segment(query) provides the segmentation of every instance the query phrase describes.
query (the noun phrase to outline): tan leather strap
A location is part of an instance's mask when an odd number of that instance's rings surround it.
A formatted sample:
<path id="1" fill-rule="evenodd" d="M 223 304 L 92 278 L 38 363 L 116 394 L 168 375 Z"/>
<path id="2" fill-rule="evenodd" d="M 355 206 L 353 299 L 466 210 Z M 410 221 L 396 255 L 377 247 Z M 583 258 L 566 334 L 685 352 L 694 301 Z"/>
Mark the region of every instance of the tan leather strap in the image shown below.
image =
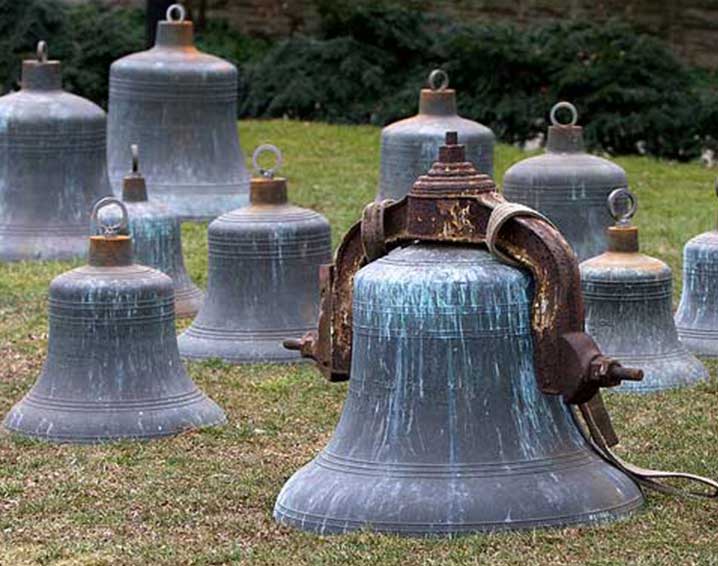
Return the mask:
<path id="1" fill-rule="evenodd" d="M 601 457 L 628 475 L 641 486 L 667 494 L 714 499 L 718 497 L 718 482 L 708 478 L 692 474 L 680 472 L 669 472 L 642 468 L 624 461 L 613 452 L 605 438 L 598 423 L 594 410 L 590 402 L 575 406 L 571 406 L 574 416 L 581 431 L 591 446 Z M 681 489 L 661 481 L 668 479 L 683 479 L 709 487 L 711 491 L 696 491 Z M 586 429 L 579 424 L 582 419 L 585 424 Z"/>
<path id="2" fill-rule="evenodd" d="M 513 258 L 499 250 L 496 246 L 496 240 L 501 229 L 506 222 L 515 217 L 531 217 L 543 220 L 555 228 L 557 227 L 549 219 L 539 212 L 527 206 L 521 204 L 508 202 L 502 202 L 494 207 L 489 219 L 486 230 L 486 241 L 488 249 L 497 259 L 506 264 L 516 266 L 521 266 L 521 264 Z"/>

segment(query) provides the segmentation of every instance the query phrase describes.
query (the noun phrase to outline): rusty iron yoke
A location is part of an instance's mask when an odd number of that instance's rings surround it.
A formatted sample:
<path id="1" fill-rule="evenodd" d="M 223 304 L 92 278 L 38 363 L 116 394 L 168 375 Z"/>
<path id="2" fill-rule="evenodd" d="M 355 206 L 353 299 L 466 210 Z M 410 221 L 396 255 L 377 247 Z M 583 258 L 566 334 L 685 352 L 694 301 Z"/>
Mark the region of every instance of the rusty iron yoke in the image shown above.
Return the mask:
<path id="1" fill-rule="evenodd" d="M 354 276 L 364 265 L 384 255 L 393 248 L 416 241 L 481 246 L 487 246 L 487 229 L 494 209 L 506 203 L 490 176 L 479 173 L 470 162 L 465 161 L 464 145 L 458 145 L 456 133 L 449 132 L 439 154 L 439 159 L 427 174 L 419 178 L 408 195 L 398 202 L 384 201 L 370 204 L 365 209 L 362 220 L 349 229 L 337 251 L 334 264 L 321 266 L 321 305 L 318 332 L 309 332 L 300 340 L 287 340 L 286 347 L 300 350 L 303 356 L 314 359 L 322 372 L 331 382 L 349 380 L 352 350 L 352 299 Z M 531 271 L 535 281 L 535 294 L 532 311 L 532 326 L 536 376 L 540 390 L 546 394 L 562 395 L 566 402 L 573 404 L 584 403 L 592 399 L 601 387 L 618 385 L 624 379 L 641 380 L 641 370 L 623 368 L 616 360 L 602 355 L 594 341 L 584 331 L 584 318 L 578 264 L 571 246 L 547 220 L 535 217 L 510 217 L 496 235 L 494 246 L 517 263 Z"/>

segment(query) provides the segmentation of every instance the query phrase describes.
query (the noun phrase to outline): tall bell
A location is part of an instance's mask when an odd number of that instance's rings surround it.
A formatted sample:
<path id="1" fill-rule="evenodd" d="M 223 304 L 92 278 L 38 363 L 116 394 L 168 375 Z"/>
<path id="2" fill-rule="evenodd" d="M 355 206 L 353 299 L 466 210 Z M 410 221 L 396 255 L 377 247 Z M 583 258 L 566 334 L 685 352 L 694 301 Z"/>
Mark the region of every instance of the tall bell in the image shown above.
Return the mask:
<path id="1" fill-rule="evenodd" d="M 566 342 L 556 342 L 540 354 L 532 314 L 535 288 L 545 291 L 544 308 L 553 325 L 577 315 L 571 338 L 579 337 L 581 320 L 573 289 L 578 290 L 578 271 L 568 246 L 546 222 L 532 219 L 498 230 L 509 234 L 501 243 L 513 242 L 514 257 L 543 258 L 546 271 L 560 270 L 536 282 L 528 272 L 499 262 L 484 248 L 494 217 L 505 205 L 490 178 L 465 161 L 463 148 L 450 135 L 437 163 L 416 182 L 407 200 L 391 204 L 375 203 L 367 208 L 362 222 L 347 234 L 332 266 L 325 270 L 319 333 L 286 344 L 315 359 L 330 380 L 351 379 L 340 421 L 328 444 L 315 459 L 293 475 L 280 492 L 274 511 L 277 521 L 307 531 L 324 534 L 364 529 L 415 535 L 448 534 L 604 521 L 623 515 L 642 504 L 641 492 L 631 479 L 598 456 L 588 445 L 562 398 L 542 392 L 538 384 L 555 393 L 561 390 L 543 379 L 554 380 L 568 367 Z M 581 350 L 586 360 L 603 359 L 583 334 Z M 618 369 L 614 362 L 606 360 L 606 368 Z M 574 393 L 584 386 L 572 385 Z"/>
<path id="2" fill-rule="evenodd" d="M 611 193 L 608 200 L 610 211 L 618 224 L 607 229 L 608 251 L 581 264 L 581 277 L 586 315 L 586 329 L 605 353 L 629 365 L 637 365 L 644 370 L 644 379 L 640 382 L 625 382 L 618 391 L 644 393 L 690 385 L 708 378 L 707 369 L 679 342 L 672 314 L 672 271 L 663 261 L 639 253 L 638 230 L 630 221 L 637 207 L 637 200 L 627 189 L 617 189 Z M 630 202 L 629 208 L 621 212 L 620 201 L 627 198 Z"/>
<path id="3" fill-rule="evenodd" d="M 106 117 L 102 109 L 89 101 L 62 90 L 60 61 L 48 60 L 46 43 L 42 40 L 37 47 L 37 60 L 23 60 L 21 90 L 0 98 L 0 261 L 30 260 L 67 260 L 85 255 L 89 230 L 88 211 L 95 200 L 110 193 L 105 157 L 106 137 Z"/>
<path id="4" fill-rule="evenodd" d="M 580 261 L 604 253 L 607 245 L 605 231 L 611 224 L 611 219 L 606 207 L 606 199 L 613 190 L 627 185 L 626 173 L 621 167 L 605 159 L 586 153 L 583 138 L 582 127 L 576 125 L 578 116 L 575 107 L 567 102 L 559 102 L 552 109 L 545 154 L 525 159 L 509 168 L 504 177 L 504 195 L 507 200 L 527 205 L 545 214 L 559 229 L 573 247 Z M 571 113 L 571 120 L 565 124 L 559 121 L 557 114 L 560 109 L 568 109 Z"/>
<path id="5" fill-rule="evenodd" d="M 175 292 L 175 313 L 177 317 L 188 317 L 196 315 L 202 302 L 202 292 L 191 280 L 186 271 L 182 251 L 181 230 L 178 218 L 168 207 L 154 200 L 149 200 L 144 177 L 139 173 L 138 146 L 132 145 L 132 172 L 124 178 L 122 198 L 129 215 L 129 232 L 133 241 L 133 256 L 137 263 L 159 270 L 172 278 Z"/>
<path id="6" fill-rule="evenodd" d="M 683 251 L 683 283 L 681 299 L 675 316 L 675 320 L 680 341 L 691 351 L 698 355 L 713 358 L 718 357 L 718 228 L 696 236 L 687 242 Z M 718 196 L 718 180 L 715 187 Z"/>
<path id="7" fill-rule="evenodd" d="M 168 8 L 167 21 L 158 22 L 156 44 L 152 49 L 124 57 L 114 62 L 110 69 L 108 162 L 111 182 L 116 194 L 120 194 L 127 165 L 130 161 L 129 146 L 136 143 L 142 147 L 146 165 L 144 173 L 152 196 L 167 205 L 180 219 L 209 220 L 247 203 L 248 177 L 237 134 L 237 88 L 238 74 L 235 66 L 221 59 L 199 51 L 193 44 L 193 23 L 185 20 L 185 10 L 178 4 Z"/>
<path id="8" fill-rule="evenodd" d="M 203 305 L 189 329 L 178 338 L 181 356 L 192 359 L 220 358 L 230 363 L 260 362 L 295 362 L 301 359 L 298 355 L 283 348 L 282 341 L 286 337 L 315 328 L 319 301 L 319 265 L 329 262 L 331 255 L 330 226 L 321 214 L 288 203 L 286 179 L 273 177 L 274 171 L 281 163 L 281 155 L 275 146 L 264 145 L 257 148 L 253 157 L 254 166 L 262 175 L 251 180 L 250 195 L 251 205 L 222 215 L 210 224 L 208 229 L 209 251 L 208 289 Z M 263 170 L 258 166 L 258 156 L 265 151 L 271 151 L 278 157 L 275 169 Z"/>
<path id="9" fill-rule="evenodd" d="M 448 74 L 439 68 L 430 73 L 428 81 L 429 88 L 420 90 L 419 112 L 416 116 L 390 124 L 382 130 L 381 137 L 380 179 L 377 200 L 390 199 L 398 200 L 407 195 L 417 177 L 427 171 L 435 160 L 447 130 L 456 131 L 460 142 L 466 146 L 467 157 L 480 171 L 489 175 L 493 175 L 494 134 L 488 127 L 457 115 L 456 91 L 448 88 L 449 84 Z"/>
<path id="10" fill-rule="evenodd" d="M 96 204 L 93 218 L 101 207 L 116 203 L 123 208 L 123 220 L 115 226 L 103 226 L 105 234 L 90 237 L 89 264 L 60 275 L 49 286 L 49 341 L 47 358 L 39 378 L 28 394 L 10 410 L 4 421 L 5 428 L 22 435 L 55 442 L 89 443 L 125 439 L 145 439 L 175 434 L 187 429 L 220 424 L 226 420 L 223 411 L 199 390 L 187 374 L 180 360 L 175 336 L 173 284 L 169 277 L 151 268 L 132 263 L 132 238 L 116 233 L 127 228 L 126 210 L 118 200 L 106 198 Z"/>

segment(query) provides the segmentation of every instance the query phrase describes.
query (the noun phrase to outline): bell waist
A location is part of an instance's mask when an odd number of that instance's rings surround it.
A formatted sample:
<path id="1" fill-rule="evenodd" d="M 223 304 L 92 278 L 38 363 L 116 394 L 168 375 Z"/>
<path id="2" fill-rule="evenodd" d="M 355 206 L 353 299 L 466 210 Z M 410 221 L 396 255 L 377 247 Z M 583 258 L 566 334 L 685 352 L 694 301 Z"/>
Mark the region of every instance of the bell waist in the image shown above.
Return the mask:
<path id="1" fill-rule="evenodd" d="M 232 79 L 214 80 L 210 82 L 191 81 L 182 82 L 169 80 L 163 81 L 154 81 L 132 78 L 125 78 L 111 77 L 109 95 L 114 100 L 126 100 L 136 101 L 141 100 L 165 102 L 191 101 L 200 103 L 217 102 L 229 102 L 236 103 L 238 90 L 236 77 Z"/>

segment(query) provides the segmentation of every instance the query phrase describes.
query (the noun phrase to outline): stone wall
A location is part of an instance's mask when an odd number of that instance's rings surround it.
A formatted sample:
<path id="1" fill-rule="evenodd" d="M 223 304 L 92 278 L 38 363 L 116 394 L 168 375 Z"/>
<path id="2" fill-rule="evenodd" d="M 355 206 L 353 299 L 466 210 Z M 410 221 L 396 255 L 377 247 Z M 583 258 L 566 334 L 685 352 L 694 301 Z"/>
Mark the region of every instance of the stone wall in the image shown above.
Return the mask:
<path id="1" fill-rule="evenodd" d="M 718 50 L 715 46 L 718 35 L 718 0 L 428 0 L 432 10 L 455 16 L 465 21 L 513 21 L 521 24 L 555 19 L 588 18 L 601 21 L 616 16 L 632 23 L 641 30 L 665 39 L 685 61 L 707 68 L 718 69 Z M 296 32 L 311 33 L 317 28 L 318 19 L 313 0 L 207 0 L 209 17 L 217 16 L 227 18 L 244 33 L 268 37 L 283 37 Z M 105 0 L 114 3 L 144 4 L 143 0 Z M 200 0 L 185 0 L 187 5 L 199 6 Z"/>

